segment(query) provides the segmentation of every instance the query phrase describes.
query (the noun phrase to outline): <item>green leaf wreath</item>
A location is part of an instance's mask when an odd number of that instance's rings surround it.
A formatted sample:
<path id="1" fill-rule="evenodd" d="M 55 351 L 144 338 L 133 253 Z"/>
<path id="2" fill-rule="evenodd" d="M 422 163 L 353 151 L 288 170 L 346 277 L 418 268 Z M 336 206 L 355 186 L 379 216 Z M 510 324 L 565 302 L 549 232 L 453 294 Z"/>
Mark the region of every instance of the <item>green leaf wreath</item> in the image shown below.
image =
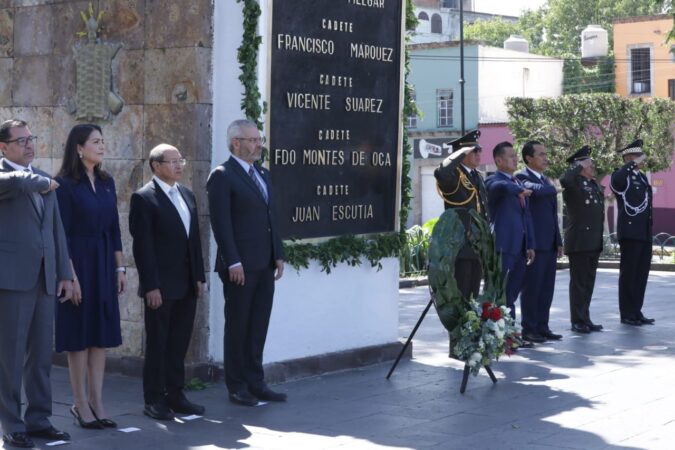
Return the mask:
<path id="1" fill-rule="evenodd" d="M 429 283 L 436 310 L 443 325 L 449 331 L 452 356 L 465 362 L 475 376 L 481 367 L 489 365 L 505 353 L 510 354 L 519 330 L 509 314 L 505 299 L 504 278 L 501 271 L 501 261 L 495 247 L 494 238 L 487 222 L 474 211 L 470 211 L 471 223 L 471 232 L 467 234 L 465 227 L 454 209 L 447 209 L 440 217 L 433 230 L 429 250 Z M 465 298 L 459 290 L 455 276 L 455 262 L 458 254 L 468 239 L 474 251 L 478 254 L 484 274 L 484 285 L 482 293 L 476 298 Z"/>

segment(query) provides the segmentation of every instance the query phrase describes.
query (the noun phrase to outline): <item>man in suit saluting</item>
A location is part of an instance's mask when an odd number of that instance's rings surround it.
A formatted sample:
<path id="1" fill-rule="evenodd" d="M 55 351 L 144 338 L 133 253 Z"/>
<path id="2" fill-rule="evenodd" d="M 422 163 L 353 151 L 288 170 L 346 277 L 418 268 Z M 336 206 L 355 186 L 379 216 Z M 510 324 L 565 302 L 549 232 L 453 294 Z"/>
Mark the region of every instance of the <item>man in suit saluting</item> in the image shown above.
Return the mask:
<path id="1" fill-rule="evenodd" d="M 153 179 L 132 195 L 129 216 L 130 232 L 133 237 L 133 253 L 139 276 L 139 295 L 145 298 L 146 349 L 143 376 L 143 385 L 145 405 L 144 414 L 158 420 L 172 420 L 174 413 L 203 415 L 205 407 L 190 402 L 183 393 L 185 375 L 184 362 L 193 329 L 197 299 L 204 294 L 205 276 L 195 196 L 188 188 L 179 184 L 186 163 L 177 148 L 167 144 L 160 144 L 151 150 L 149 158 Z"/>
<path id="2" fill-rule="evenodd" d="M 527 188 L 513 175 L 517 166 L 517 155 L 511 143 L 502 141 L 493 148 L 493 155 L 498 171 L 487 178 L 486 182 L 491 223 L 495 236 L 495 242 L 502 261 L 502 272 L 507 275 L 506 290 L 506 303 L 510 310 L 511 316 L 516 319 L 515 302 L 520 294 L 523 286 L 526 266 L 531 264 L 535 258 L 535 240 L 532 221 L 528 205 L 528 197 L 532 194 L 532 190 Z M 527 306 L 521 303 L 521 312 L 524 317 L 528 314 L 522 309 Z"/>
<path id="3" fill-rule="evenodd" d="M 212 171 L 207 182 L 211 224 L 218 248 L 215 268 L 224 284 L 225 310 L 225 376 L 231 402 L 252 407 L 259 401 L 286 401 L 286 394 L 272 391 L 265 383 L 262 357 L 272 306 L 275 281 L 282 277 L 284 265 L 282 245 L 275 226 L 272 191 L 267 170 L 255 164 L 261 157 L 263 141 L 255 124 L 247 120 L 236 120 L 228 126 L 227 139 L 231 157 Z"/>
<path id="4" fill-rule="evenodd" d="M 52 410 L 52 402 L 50 380 L 55 295 L 60 295 L 63 302 L 69 300 L 72 293 L 72 270 L 70 265 L 66 239 L 54 190 L 60 186 L 49 175 L 30 166 L 36 152 L 35 139 L 25 121 L 11 119 L 0 124 L 0 147 L 3 157 L 0 161 L 0 423 L 2 427 L 4 443 L 11 446 L 29 448 L 34 446 L 31 436 L 52 440 L 70 440 L 68 433 L 54 429 L 49 420 Z M 27 408 L 21 418 L 21 395 L 22 377 L 27 401 Z"/>
<path id="5" fill-rule="evenodd" d="M 558 190 L 544 174 L 548 166 L 546 148 L 539 141 L 527 141 L 522 148 L 522 158 L 527 167 L 516 173 L 517 179 L 521 181 L 525 188 L 532 190 L 532 194 L 529 198 L 529 206 L 536 238 L 535 246 L 536 258 L 526 269 L 525 281 L 521 296 L 523 338 L 533 342 L 543 342 L 547 340 L 560 340 L 562 336 L 551 331 L 549 327 L 549 315 L 554 293 L 556 270 L 556 259 L 562 256 L 563 250 L 557 215 L 557 196 Z"/>

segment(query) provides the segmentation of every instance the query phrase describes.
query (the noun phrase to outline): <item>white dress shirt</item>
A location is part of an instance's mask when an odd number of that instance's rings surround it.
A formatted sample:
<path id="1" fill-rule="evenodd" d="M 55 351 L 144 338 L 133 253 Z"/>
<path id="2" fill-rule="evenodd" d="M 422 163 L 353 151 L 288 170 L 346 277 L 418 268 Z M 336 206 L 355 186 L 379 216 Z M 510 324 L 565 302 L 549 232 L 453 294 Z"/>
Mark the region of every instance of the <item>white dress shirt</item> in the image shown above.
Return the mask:
<path id="1" fill-rule="evenodd" d="M 189 236 L 190 230 L 190 220 L 191 218 L 189 209 L 179 190 L 177 190 L 178 195 L 177 195 L 179 206 L 174 203 L 170 192 L 172 188 L 178 188 L 178 183 L 176 183 L 172 186 L 167 183 L 163 181 L 157 176 L 153 176 L 153 179 L 172 202 L 176 208 L 178 213 L 182 220 L 186 230 L 187 235 Z M 179 208 L 183 208 L 182 212 Z"/>

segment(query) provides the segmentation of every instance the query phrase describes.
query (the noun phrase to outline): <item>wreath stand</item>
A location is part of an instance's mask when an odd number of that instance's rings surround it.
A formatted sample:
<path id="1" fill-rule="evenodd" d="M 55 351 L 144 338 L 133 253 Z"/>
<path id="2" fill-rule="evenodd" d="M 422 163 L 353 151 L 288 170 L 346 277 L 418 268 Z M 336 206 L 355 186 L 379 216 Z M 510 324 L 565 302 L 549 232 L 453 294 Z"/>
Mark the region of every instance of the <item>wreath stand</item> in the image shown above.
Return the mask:
<path id="1" fill-rule="evenodd" d="M 431 298 L 428 303 L 417 322 L 407 340 L 389 371 L 386 377 L 387 381 L 390 378 L 408 347 L 412 341 L 413 338 L 433 303 L 433 298 Z M 468 364 L 465 364 L 463 372 L 463 376 L 460 388 L 460 393 L 464 395 L 470 374 L 470 368 Z M 497 383 L 497 379 L 489 365 L 485 365 L 483 366 L 494 385 Z"/>
<path id="2" fill-rule="evenodd" d="M 460 388 L 460 394 L 464 394 L 470 373 L 470 368 L 468 364 L 465 364 L 463 372 L 463 377 L 462 382 Z M 497 384 L 497 379 L 494 374 L 490 366 L 485 364 L 483 367 L 488 374 L 493 384 Z"/>
<path id="3" fill-rule="evenodd" d="M 503 279 L 501 275 L 501 263 L 496 254 L 494 243 L 494 239 L 487 223 L 480 217 L 476 211 L 469 211 L 471 218 L 473 232 L 469 240 L 473 248 L 479 254 L 486 280 L 494 292 L 497 286 L 502 286 L 502 289 L 497 289 L 496 294 L 503 293 Z M 456 255 L 459 249 L 466 241 L 466 232 L 464 226 L 458 218 L 455 209 L 446 209 L 439 219 L 432 234 L 432 243 L 430 251 L 430 261 L 433 257 L 433 242 L 437 240 L 443 242 L 443 251 L 447 251 L 448 247 L 453 247 L 450 254 Z M 386 377 L 387 381 L 393 373 L 421 324 L 435 300 L 435 295 L 432 288 L 431 297 L 426 307 L 422 313 L 407 340 L 389 371 Z M 461 395 L 465 392 L 471 370 L 470 366 L 465 362 L 460 390 Z M 482 365 L 493 383 L 497 384 L 497 379 L 489 365 Z M 454 256 L 452 256 L 452 262 L 449 268 L 449 273 L 454 274 Z M 433 284 L 430 276 L 430 286 Z"/>

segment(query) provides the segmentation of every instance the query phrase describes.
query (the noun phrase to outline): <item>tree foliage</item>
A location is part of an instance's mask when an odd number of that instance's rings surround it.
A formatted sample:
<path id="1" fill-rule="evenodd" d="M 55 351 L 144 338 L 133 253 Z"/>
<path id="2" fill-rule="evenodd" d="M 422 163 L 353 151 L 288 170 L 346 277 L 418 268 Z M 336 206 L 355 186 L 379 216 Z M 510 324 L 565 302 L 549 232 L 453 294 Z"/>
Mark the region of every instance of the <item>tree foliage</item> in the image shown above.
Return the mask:
<path id="1" fill-rule="evenodd" d="M 614 19 L 626 17 L 659 14 L 665 12 L 670 5 L 671 0 L 548 0 L 548 10 L 544 16 L 543 25 L 549 39 L 540 46 L 542 53 L 550 55 L 562 55 L 566 53 L 578 54 L 581 46 L 580 32 L 589 24 L 598 24 L 609 32 L 609 44 L 611 49 L 613 41 L 612 24 Z"/>
<path id="2" fill-rule="evenodd" d="M 466 26 L 464 34 L 465 39 L 470 40 L 478 40 L 483 41 L 488 45 L 497 47 L 501 47 L 506 39 L 511 35 L 520 33 L 521 29 L 517 23 L 510 22 L 502 20 L 499 16 L 491 20 L 478 20 L 470 25 Z"/>
<path id="3" fill-rule="evenodd" d="M 529 40 L 531 53 L 553 56 L 579 55 L 581 43 L 580 36 L 582 30 L 589 24 L 597 24 L 608 30 L 610 38 L 610 48 L 612 48 L 612 21 L 618 18 L 645 15 L 659 14 L 672 11 L 671 0 L 548 0 L 547 4 L 538 9 L 525 12 L 515 24 L 507 24 L 499 18 L 486 21 L 479 21 L 465 28 L 465 36 L 472 39 L 483 40 L 493 45 L 501 46 L 504 39 L 509 38 L 507 34 L 520 34 Z"/>
<path id="4" fill-rule="evenodd" d="M 614 56 L 601 59 L 595 67 L 587 68 L 583 66 L 580 59 L 576 58 L 568 58 L 564 60 L 563 71 L 563 94 L 594 93 L 613 93 L 615 89 Z"/>
<path id="5" fill-rule="evenodd" d="M 675 113 L 675 102 L 668 99 L 627 98 L 612 94 L 581 94 L 550 98 L 507 98 L 507 106 L 510 119 L 509 126 L 518 147 L 531 139 L 540 141 L 548 150 L 551 176 L 559 177 L 567 166 L 566 159 L 575 151 L 585 145 L 591 145 L 595 165 L 600 177 L 622 164 L 621 156 L 616 152 L 638 138 L 644 140 L 644 150 L 648 157 L 647 168 L 652 171 L 664 170 L 670 167 L 674 144 L 670 129 Z"/>

